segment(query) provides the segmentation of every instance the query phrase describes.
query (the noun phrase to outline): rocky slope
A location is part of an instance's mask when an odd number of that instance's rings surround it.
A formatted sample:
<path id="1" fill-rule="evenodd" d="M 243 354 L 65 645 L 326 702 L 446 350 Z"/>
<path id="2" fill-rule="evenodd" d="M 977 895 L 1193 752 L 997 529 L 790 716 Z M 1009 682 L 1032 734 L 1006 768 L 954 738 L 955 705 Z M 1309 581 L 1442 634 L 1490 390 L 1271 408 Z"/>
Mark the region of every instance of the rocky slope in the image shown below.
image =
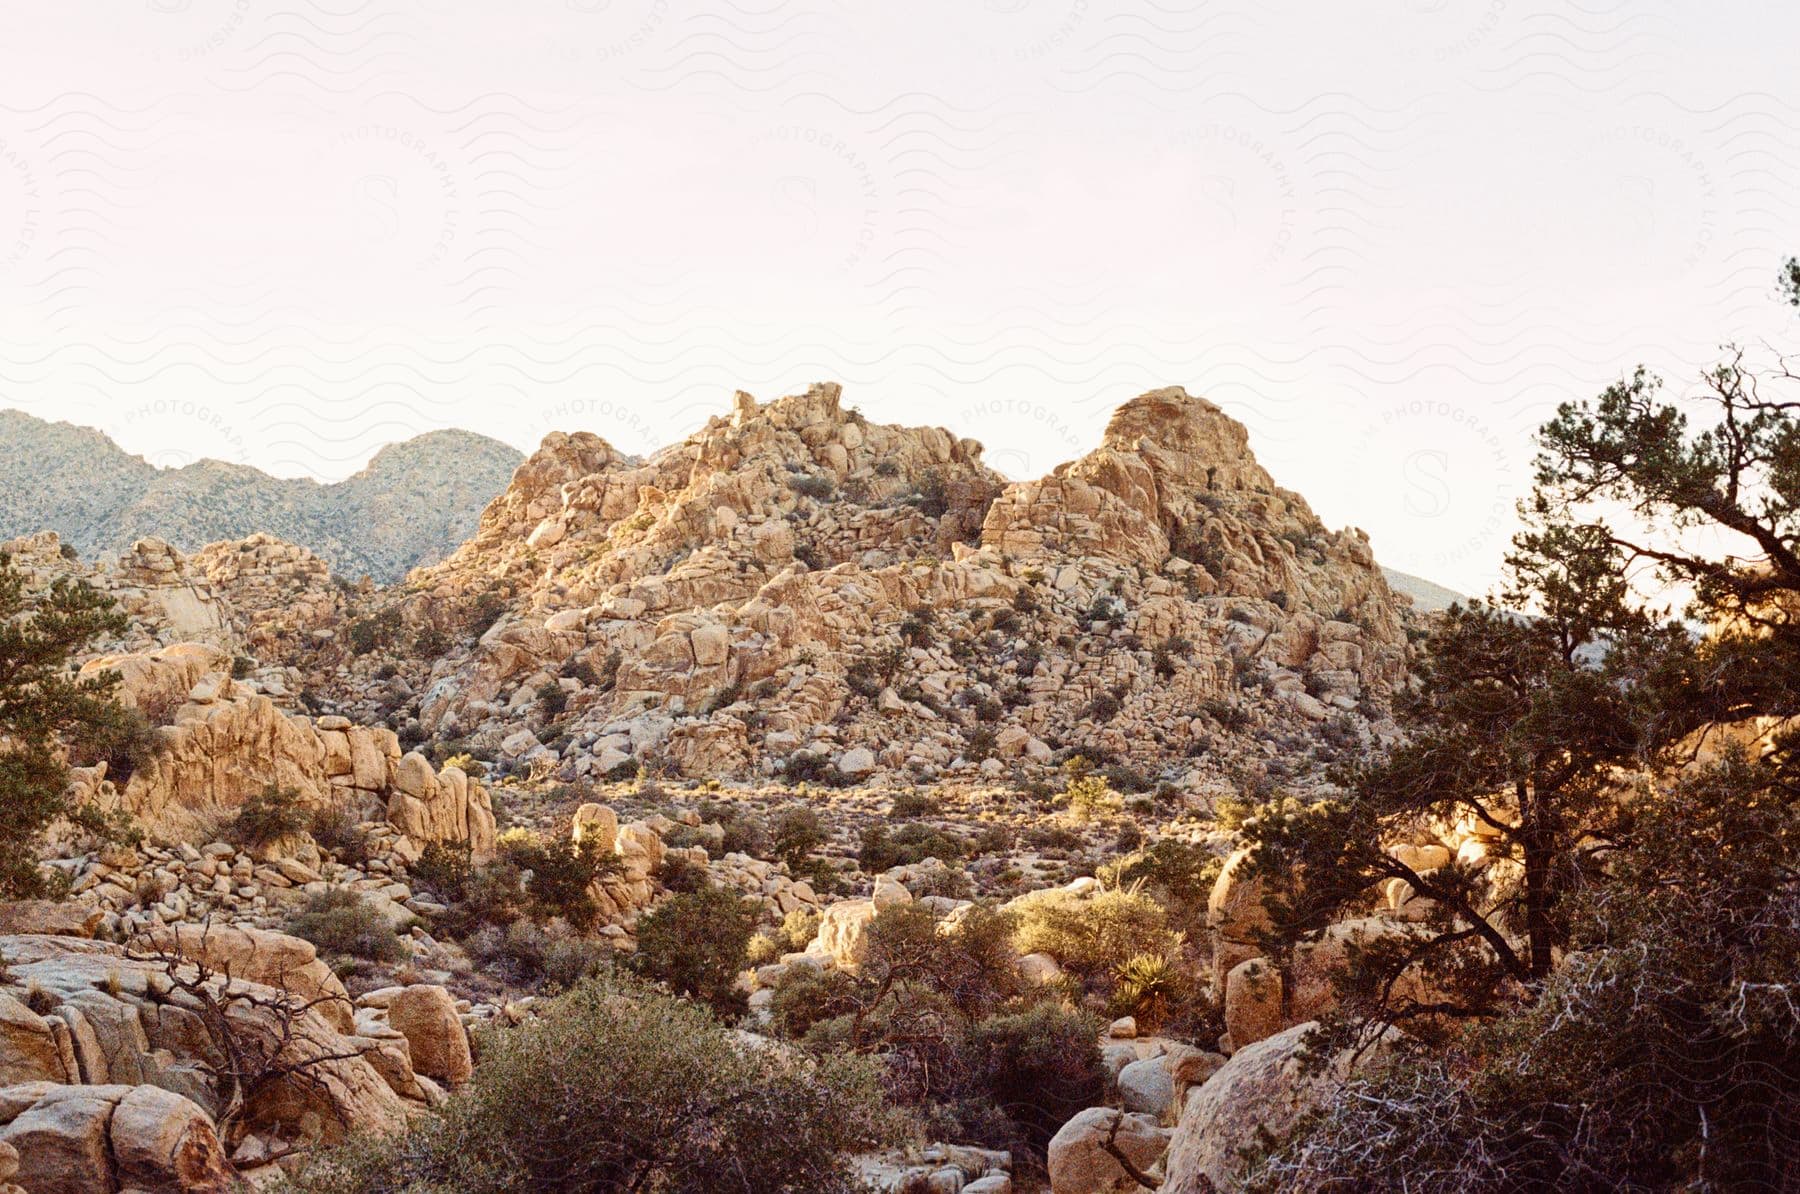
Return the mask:
<path id="1" fill-rule="evenodd" d="M 1250 453 L 1246 430 L 1212 404 L 1177 389 L 1155 390 L 1119 407 L 1096 450 L 1041 479 L 1009 485 L 981 463 L 981 446 L 940 429 L 873 425 L 841 405 L 839 387 L 827 384 L 764 405 L 741 393 L 731 414 L 645 460 L 626 456 L 590 434 L 551 435 L 486 511 L 471 541 L 397 590 L 359 598 L 356 608 L 384 644 L 316 676 L 322 694 L 352 717 L 512 763 L 559 769 L 569 778 L 637 768 L 685 776 L 786 776 L 858 781 L 884 771 L 926 780 L 959 773 L 989 776 L 1073 754 L 1140 765 L 1226 759 L 1252 733 L 1264 758 L 1299 751 L 1283 735 L 1354 745 L 1387 730 L 1386 697 L 1405 672 L 1403 612 L 1359 531 L 1328 532 L 1299 495 L 1277 486 Z"/>
<path id="2" fill-rule="evenodd" d="M 316 551 L 340 575 L 392 582 L 416 565 L 442 558 L 471 532 L 481 505 L 504 486 L 520 455 L 504 444 L 464 431 L 437 431 L 382 448 L 361 473 L 327 486 L 309 480 L 275 478 L 253 468 L 207 459 L 176 469 L 161 469 L 125 452 L 100 432 L 63 423 L 48 423 L 14 410 L 0 412 L 0 537 L 53 530 L 83 555 L 119 552 L 141 537 L 159 537 L 188 552 L 215 541 L 266 532 Z"/>

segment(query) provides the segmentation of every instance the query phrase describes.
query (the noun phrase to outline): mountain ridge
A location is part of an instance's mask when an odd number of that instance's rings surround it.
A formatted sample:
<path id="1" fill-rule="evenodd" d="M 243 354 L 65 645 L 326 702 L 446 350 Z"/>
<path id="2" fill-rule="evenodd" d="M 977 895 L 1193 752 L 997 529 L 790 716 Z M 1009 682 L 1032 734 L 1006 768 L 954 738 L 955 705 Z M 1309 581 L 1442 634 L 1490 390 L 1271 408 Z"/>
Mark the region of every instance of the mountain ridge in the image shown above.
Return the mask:
<path id="1" fill-rule="evenodd" d="M 102 431 L 62 421 L 47 421 L 17 409 L 0 409 L 0 441 L 12 450 L 0 457 L 0 539 L 51 530 L 84 555 L 121 552 L 139 538 L 156 536 L 189 553 L 213 542 L 266 533 L 311 549 L 341 575 L 394 583 L 414 567 L 441 559 L 473 533 L 483 506 L 508 483 L 523 454 L 498 440 L 460 429 L 435 430 L 381 447 L 359 471 L 338 482 L 276 477 L 250 465 L 208 458 L 175 468 L 159 467 L 125 450 Z"/>

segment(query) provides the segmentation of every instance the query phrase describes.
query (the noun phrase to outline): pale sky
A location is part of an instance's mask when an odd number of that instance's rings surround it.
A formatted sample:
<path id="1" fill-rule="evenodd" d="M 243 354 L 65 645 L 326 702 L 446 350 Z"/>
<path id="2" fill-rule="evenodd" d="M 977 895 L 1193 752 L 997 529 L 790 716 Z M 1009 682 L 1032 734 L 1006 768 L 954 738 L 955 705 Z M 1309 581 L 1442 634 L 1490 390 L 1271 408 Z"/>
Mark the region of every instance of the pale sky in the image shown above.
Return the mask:
<path id="1" fill-rule="evenodd" d="M 467 427 L 530 450 L 548 430 L 585 428 L 638 453 L 682 437 L 745 388 L 764 400 L 830 378 L 872 419 L 942 425 L 985 442 L 990 463 L 1012 477 L 1037 475 L 1091 448 L 1113 407 L 1151 386 L 1181 383 L 1243 419 L 1262 462 L 1334 526 L 1363 526 L 1384 563 L 1469 591 L 1490 585 L 1530 472 L 1530 432 L 1561 400 L 1588 395 L 1641 360 L 1682 382 L 1730 338 L 1795 336 L 1772 291 L 1779 259 L 1800 249 L 1800 14 L 1782 5 L 1661 0 L 1366 0 L 1359 4 L 1265 0 L 918 0 L 911 3 L 627 0 L 337 0 L 323 4 L 250 0 L 0 2 L 0 405 L 92 426 L 161 465 L 214 456 L 288 475 L 347 476 L 382 444 L 438 427 Z"/>

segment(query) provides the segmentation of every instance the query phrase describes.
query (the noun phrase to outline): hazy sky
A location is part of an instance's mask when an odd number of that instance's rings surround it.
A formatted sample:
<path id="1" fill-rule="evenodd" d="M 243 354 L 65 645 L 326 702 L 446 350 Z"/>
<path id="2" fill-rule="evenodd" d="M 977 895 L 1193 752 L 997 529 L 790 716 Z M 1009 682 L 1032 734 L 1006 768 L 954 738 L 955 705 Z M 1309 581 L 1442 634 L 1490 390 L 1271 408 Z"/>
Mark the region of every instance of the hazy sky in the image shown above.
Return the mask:
<path id="1" fill-rule="evenodd" d="M 587 428 L 634 452 L 679 439 L 743 388 L 765 399 L 832 377 L 872 419 L 942 424 L 983 441 L 1002 473 L 1035 476 L 1093 446 L 1111 408 L 1145 388 L 1179 382 L 1241 417 L 1263 462 L 1334 525 L 1364 526 L 1383 562 L 1470 590 L 1489 585 L 1530 470 L 1529 432 L 1562 399 L 1588 395 L 1640 359 L 1685 382 L 1725 339 L 1794 331 L 1771 297 L 1779 258 L 1800 249 L 1800 12 L 1774 4 L 1509 0 L 1135 0 L 914 0 L 910 3 L 626 0 L 275 0 L 0 2 L 0 404 L 102 428 L 128 449 L 167 465 L 215 455 L 286 475 L 347 476 L 382 444 L 436 427 L 463 426 L 531 449 L 547 430 Z"/>

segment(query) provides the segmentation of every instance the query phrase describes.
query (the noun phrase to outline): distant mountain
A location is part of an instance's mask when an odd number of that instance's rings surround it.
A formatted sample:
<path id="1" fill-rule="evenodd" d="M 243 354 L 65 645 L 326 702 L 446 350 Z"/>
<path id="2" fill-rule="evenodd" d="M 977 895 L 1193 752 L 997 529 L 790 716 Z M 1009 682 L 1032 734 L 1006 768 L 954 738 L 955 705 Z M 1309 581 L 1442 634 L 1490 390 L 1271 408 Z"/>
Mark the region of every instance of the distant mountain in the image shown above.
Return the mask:
<path id="1" fill-rule="evenodd" d="M 15 410 L 0 410 L 0 539 L 52 529 L 85 556 L 116 553 L 143 536 L 161 537 L 184 551 L 261 531 L 310 548 L 346 578 L 368 575 L 384 583 L 400 579 L 411 567 L 441 559 L 475 531 L 483 506 L 505 489 L 523 455 L 506 444 L 463 430 L 435 431 L 381 449 L 362 471 L 336 484 L 273 477 L 252 467 L 208 459 L 176 469 L 159 468 L 123 450 L 99 430 L 49 422 Z"/>
<path id="2" fill-rule="evenodd" d="M 1456 602 L 1467 606 L 1472 600 L 1469 596 L 1420 578 L 1384 566 L 1382 570 L 1390 588 L 1397 592 L 1405 593 L 1413 598 L 1415 612 L 1424 613 L 1443 611 Z"/>

